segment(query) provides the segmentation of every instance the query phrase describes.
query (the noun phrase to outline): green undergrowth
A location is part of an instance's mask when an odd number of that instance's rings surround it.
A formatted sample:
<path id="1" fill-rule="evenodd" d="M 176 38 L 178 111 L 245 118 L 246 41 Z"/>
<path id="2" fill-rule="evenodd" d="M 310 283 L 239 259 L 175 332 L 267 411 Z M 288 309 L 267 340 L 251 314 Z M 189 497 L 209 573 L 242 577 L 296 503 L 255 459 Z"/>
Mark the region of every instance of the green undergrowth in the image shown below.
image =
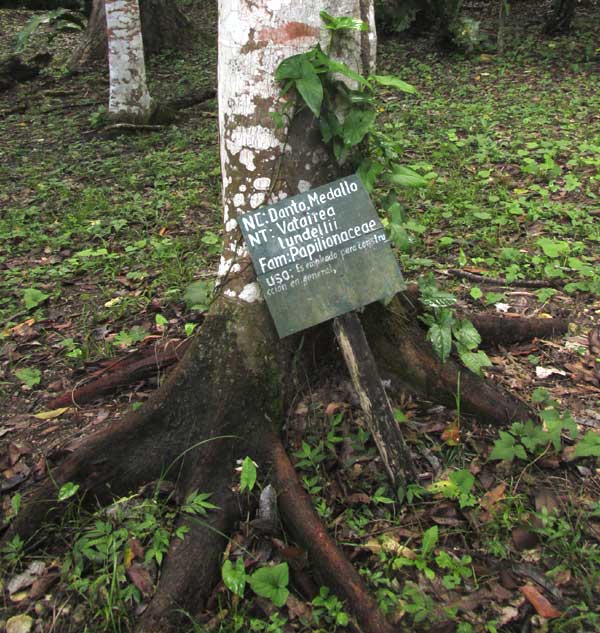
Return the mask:
<path id="1" fill-rule="evenodd" d="M 568 39 L 545 41 L 524 37 L 504 58 L 485 55 L 468 58 L 442 59 L 433 54 L 419 56 L 390 41 L 378 59 L 383 70 L 402 69 L 402 77 L 418 88 L 418 94 L 408 100 L 389 93 L 384 95 L 385 131 L 397 142 L 412 166 L 428 180 L 429 186 L 403 194 L 402 231 L 398 231 L 396 241 L 403 254 L 400 260 L 405 270 L 420 270 L 424 267 L 470 268 L 489 276 L 517 279 L 537 279 L 565 285 L 566 292 L 586 291 L 600 296 L 600 222 L 588 212 L 600 210 L 600 124 L 596 115 L 600 105 L 597 62 L 592 59 L 594 33 L 586 33 L 575 42 Z"/>

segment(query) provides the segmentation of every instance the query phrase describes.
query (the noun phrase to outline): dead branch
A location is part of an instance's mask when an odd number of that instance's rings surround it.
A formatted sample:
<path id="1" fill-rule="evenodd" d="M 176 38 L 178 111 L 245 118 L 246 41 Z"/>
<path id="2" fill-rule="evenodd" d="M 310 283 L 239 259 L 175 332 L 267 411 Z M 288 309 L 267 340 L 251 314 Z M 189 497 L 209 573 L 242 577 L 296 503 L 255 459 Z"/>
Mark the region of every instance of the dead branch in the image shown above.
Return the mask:
<path id="1" fill-rule="evenodd" d="M 457 269 L 448 269 L 448 274 L 452 276 L 465 279 L 479 283 L 488 285 L 492 285 L 512 287 L 533 288 L 562 288 L 564 283 L 557 280 L 513 280 L 509 281 L 503 278 L 494 278 Z"/>
<path id="2" fill-rule="evenodd" d="M 180 110 L 192 107 L 205 102 L 215 97 L 217 91 L 213 88 L 205 88 L 205 89 L 194 91 L 183 96 L 167 101 L 164 107 L 169 110 Z"/>
<path id="3" fill-rule="evenodd" d="M 334 320 L 334 331 L 363 410 L 367 423 L 375 442 L 387 473 L 393 485 L 405 484 L 407 479 L 414 481 L 416 476 L 409 449 L 406 445 L 380 378 L 376 363 L 365 336 L 360 320 L 354 311 L 340 316 Z"/>

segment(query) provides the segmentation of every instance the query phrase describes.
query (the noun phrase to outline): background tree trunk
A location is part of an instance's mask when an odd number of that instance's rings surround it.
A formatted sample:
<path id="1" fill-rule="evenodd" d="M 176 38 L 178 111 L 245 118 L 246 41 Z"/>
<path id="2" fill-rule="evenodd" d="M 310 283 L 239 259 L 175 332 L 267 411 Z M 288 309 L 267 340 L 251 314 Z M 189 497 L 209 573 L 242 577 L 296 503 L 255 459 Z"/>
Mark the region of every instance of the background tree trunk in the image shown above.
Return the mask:
<path id="1" fill-rule="evenodd" d="M 145 55 L 149 56 L 168 49 L 179 49 L 188 43 L 193 33 L 192 24 L 181 11 L 174 0 L 139 0 L 143 41 Z M 73 69 L 91 62 L 105 60 L 107 56 L 106 22 L 104 6 L 104 0 L 93 0 L 92 9 L 86 30 L 80 42 L 72 54 L 69 65 Z"/>
<path id="2" fill-rule="evenodd" d="M 151 113 L 151 101 L 146 82 L 144 51 L 142 41 L 139 10 L 137 0 L 105 0 L 105 6 L 108 40 L 108 55 L 110 82 L 109 105 L 109 117 L 113 122 L 148 123 Z"/>
<path id="3" fill-rule="evenodd" d="M 549 35 L 554 35 L 563 34 L 569 32 L 575 14 L 576 4 L 577 0 L 554 0 L 551 12 L 544 26 L 544 32 Z"/>

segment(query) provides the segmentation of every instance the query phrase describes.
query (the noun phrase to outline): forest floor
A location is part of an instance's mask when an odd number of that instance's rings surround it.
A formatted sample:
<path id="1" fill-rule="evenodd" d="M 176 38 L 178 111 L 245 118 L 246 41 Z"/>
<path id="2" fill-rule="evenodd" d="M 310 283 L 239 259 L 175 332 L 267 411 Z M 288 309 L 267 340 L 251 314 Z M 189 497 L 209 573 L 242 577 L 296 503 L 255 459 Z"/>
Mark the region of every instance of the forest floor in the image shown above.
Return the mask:
<path id="1" fill-rule="evenodd" d="M 405 192 L 390 227 L 403 271 L 410 281 L 429 277 L 456 297 L 460 310 L 569 319 L 569 331 L 562 337 L 487 350 L 492 363 L 486 374 L 540 409 L 546 425 L 515 425 L 500 433 L 473 425 L 460 414 L 460 389 L 457 385 L 458 413 L 400 394 L 391 395 L 412 451 L 430 464 L 416 483 L 400 493 L 389 488 L 343 366 L 329 369 L 300 392 L 287 421 L 288 448 L 319 513 L 399 631 L 600 631 L 600 480 L 595 456 L 600 455 L 600 84 L 598 64 L 600 24 L 582 15 L 573 36 L 546 40 L 516 14 L 509 23 L 505 54 L 440 55 L 427 40 L 382 39 L 378 71 L 398 74 L 419 89 L 415 97 L 382 90 L 379 122 L 404 162 L 425 177 L 427 186 Z M 38 79 L 0 93 L 0 460 L 3 523 L 18 512 L 22 492 L 92 432 L 140 406 L 169 370 L 156 368 L 117 390 L 96 393 L 85 403 L 74 389 L 138 362 L 147 366 L 165 349 L 175 359 L 210 304 L 221 241 L 220 180 L 215 100 L 181 111 L 175 123 L 151 132 L 108 137 L 101 129 L 108 93 L 106 70 L 101 66 L 70 75 L 65 65 L 77 35 L 62 35 L 47 44 L 44 30 L 31 39 L 25 56 L 48 49 L 54 58 Z M 80 513 L 73 489 L 60 490 L 65 519 L 43 554 L 25 555 L 17 541 L 2 552 L 0 631 L 10 616 L 37 632 L 126 631 L 150 599 L 178 510 L 166 500 L 136 491 L 106 511 Z M 313 578 L 303 552 L 278 536 L 262 533 L 249 516 L 229 542 L 224 577 L 203 613 L 191 614 L 189 631 L 356 631 L 342 604 Z M 147 66 L 151 92 L 159 101 L 215 84 L 214 15 L 204 16 L 202 46 L 152 59 Z M 290 566 L 290 580 L 278 579 L 285 603 L 281 608 L 243 586 L 253 571 L 273 563 Z M 13 35 L 32 13 L 0 10 L 0 30 Z M 0 42 L 0 56 L 10 50 L 10 36 Z M 518 286 L 524 280 L 539 280 L 539 289 Z M 372 195 L 377 204 L 388 194 L 383 188 Z M 248 464 L 244 482 L 254 481 Z"/>

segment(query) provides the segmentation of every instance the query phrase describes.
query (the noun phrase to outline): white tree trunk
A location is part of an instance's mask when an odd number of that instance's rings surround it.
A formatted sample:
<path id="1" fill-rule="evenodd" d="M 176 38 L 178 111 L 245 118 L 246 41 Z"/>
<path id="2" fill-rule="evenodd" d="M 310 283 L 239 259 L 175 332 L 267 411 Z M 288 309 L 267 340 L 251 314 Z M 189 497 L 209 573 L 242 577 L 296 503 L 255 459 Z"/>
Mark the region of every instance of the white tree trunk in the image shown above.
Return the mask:
<path id="1" fill-rule="evenodd" d="M 113 120 L 136 123 L 147 123 L 151 113 L 151 99 L 147 88 L 141 26 L 138 0 L 105 0 L 105 7 L 107 27 L 110 83 L 109 104 L 109 117 Z"/>
<path id="2" fill-rule="evenodd" d="M 277 129 L 273 114 L 281 109 L 284 102 L 279 96 L 280 87 L 274 79 L 275 69 L 285 58 L 308 50 L 318 42 L 326 49 L 331 32 L 324 29 L 319 13 L 324 10 L 335 16 L 354 16 L 370 23 L 369 33 L 352 32 L 345 39 L 344 51 L 336 51 L 336 55 L 359 72 L 373 70 L 376 45 L 373 15 L 373 0 L 219 0 L 219 29 L 218 94 L 225 236 L 219 275 L 226 296 L 250 302 L 261 300 L 261 295 L 241 237 L 237 217 L 268 202 L 278 200 L 324 183 L 336 177 L 334 161 L 322 144 L 316 122 L 308 115 L 292 124 L 291 129 Z"/>

